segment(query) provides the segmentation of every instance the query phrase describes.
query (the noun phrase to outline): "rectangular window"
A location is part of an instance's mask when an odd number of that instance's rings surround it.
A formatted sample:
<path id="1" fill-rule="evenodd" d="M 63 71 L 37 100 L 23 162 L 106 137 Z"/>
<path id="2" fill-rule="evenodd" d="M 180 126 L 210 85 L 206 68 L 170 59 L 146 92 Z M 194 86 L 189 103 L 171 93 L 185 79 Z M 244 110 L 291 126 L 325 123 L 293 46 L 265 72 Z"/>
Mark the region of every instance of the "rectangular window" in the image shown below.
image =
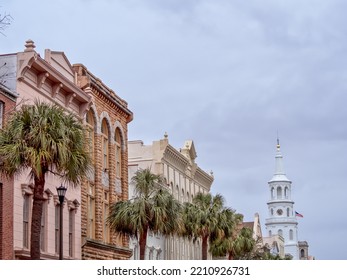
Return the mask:
<path id="1" fill-rule="evenodd" d="M 117 145 L 116 148 L 116 176 L 117 178 L 121 178 L 121 147 Z"/>
<path id="2" fill-rule="evenodd" d="M 59 254 L 59 247 L 60 225 L 60 204 L 59 204 L 55 206 L 55 253 Z"/>
<path id="3" fill-rule="evenodd" d="M 75 215 L 75 210 L 73 209 L 69 211 L 69 256 L 72 257 L 74 256 L 74 233 Z"/>
<path id="4" fill-rule="evenodd" d="M 161 258 L 161 251 L 157 251 L 156 260 L 160 260 Z"/>
<path id="5" fill-rule="evenodd" d="M 103 168 L 106 169 L 108 168 L 108 140 L 107 138 L 103 138 Z"/>
<path id="6" fill-rule="evenodd" d="M 43 204 L 43 208 L 41 222 L 40 242 L 41 251 L 44 252 L 46 251 L 46 234 L 47 236 L 46 230 L 46 226 L 47 208 L 47 201 L 44 201 Z"/>
<path id="7" fill-rule="evenodd" d="M 133 256 L 134 260 L 138 260 L 139 258 L 139 249 L 138 245 L 135 245 L 133 251 Z"/>
<path id="8" fill-rule="evenodd" d="M 106 190 L 104 193 L 103 210 L 103 234 L 104 242 L 109 242 L 109 229 L 108 225 L 106 221 L 109 213 L 108 193 Z"/>
<path id="9" fill-rule="evenodd" d="M 2 102 L 0 102 L 0 129 L 2 128 L 3 124 L 4 109 L 4 103 Z"/>
<path id="10" fill-rule="evenodd" d="M 87 232 L 87 236 L 90 238 L 95 238 L 95 190 L 94 185 L 88 182 L 88 192 L 87 209 L 88 217 Z"/>
<path id="11" fill-rule="evenodd" d="M 23 208 L 23 247 L 25 248 L 29 248 L 29 239 L 30 225 L 30 221 L 31 203 L 31 196 L 27 194 L 24 195 Z"/>

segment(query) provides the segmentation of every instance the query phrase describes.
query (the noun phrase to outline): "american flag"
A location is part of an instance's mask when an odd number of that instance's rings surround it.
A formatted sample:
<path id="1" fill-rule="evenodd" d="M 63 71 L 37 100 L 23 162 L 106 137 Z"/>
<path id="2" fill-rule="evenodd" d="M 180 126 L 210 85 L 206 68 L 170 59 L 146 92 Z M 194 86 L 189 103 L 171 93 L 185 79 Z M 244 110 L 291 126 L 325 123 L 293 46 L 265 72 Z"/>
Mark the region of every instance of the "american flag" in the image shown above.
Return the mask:
<path id="1" fill-rule="evenodd" d="M 296 217 L 300 217 L 303 218 L 303 215 L 299 213 L 296 211 L 295 210 L 295 215 Z"/>

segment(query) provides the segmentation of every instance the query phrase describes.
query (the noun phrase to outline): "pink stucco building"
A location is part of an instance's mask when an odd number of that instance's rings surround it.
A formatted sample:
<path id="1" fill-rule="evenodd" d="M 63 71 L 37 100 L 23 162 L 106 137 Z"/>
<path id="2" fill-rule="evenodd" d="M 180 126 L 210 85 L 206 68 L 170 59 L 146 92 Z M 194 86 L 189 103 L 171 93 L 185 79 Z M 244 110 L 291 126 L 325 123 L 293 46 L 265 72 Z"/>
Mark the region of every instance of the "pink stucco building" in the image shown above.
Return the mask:
<path id="1" fill-rule="evenodd" d="M 57 104 L 76 115 L 82 121 L 86 112 L 91 104 L 91 97 L 77 86 L 75 71 L 63 52 L 54 52 L 46 49 L 43 58 L 35 51 L 34 41 L 27 40 L 24 51 L 0 56 L 0 65 L 2 65 L 0 74 L 3 78 L 2 82 L 8 90 L 18 95 L 16 105 L 30 104 L 36 99 Z M 2 233 L 2 240 L 11 240 L 12 244 L 7 247 L 4 241 L 0 244 L 3 249 L 1 259 L 26 259 L 30 256 L 29 245 L 32 196 L 33 192 L 32 183 L 27 174 L 22 174 L 11 181 L 12 187 L 7 184 L 6 189 L 6 195 L 12 197 L 11 205 L 7 206 L 7 211 L 3 219 L 12 219 L 13 225 L 8 231 Z M 51 175 L 46 179 L 44 207 L 41 231 L 41 259 L 57 259 L 59 254 L 59 202 L 56 189 L 62 182 L 56 177 Z M 64 259 L 81 259 L 81 190 L 67 185 L 68 189 L 65 198 L 63 213 L 63 236 Z"/>

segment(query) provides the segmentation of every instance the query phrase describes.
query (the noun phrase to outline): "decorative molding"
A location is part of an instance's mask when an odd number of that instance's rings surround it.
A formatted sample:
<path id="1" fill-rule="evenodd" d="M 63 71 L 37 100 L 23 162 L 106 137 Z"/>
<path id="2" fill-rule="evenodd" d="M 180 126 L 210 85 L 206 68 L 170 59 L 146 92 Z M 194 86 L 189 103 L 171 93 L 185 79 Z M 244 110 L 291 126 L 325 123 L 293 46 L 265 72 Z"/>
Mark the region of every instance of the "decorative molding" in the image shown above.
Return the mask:
<path id="1" fill-rule="evenodd" d="M 115 121 L 115 122 L 113 126 L 114 126 L 114 138 L 115 136 L 115 132 L 117 128 L 120 130 L 121 136 L 121 141 L 122 141 L 121 145 L 121 149 L 122 151 L 126 151 L 127 147 L 127 144 L 125 138 L 126 140 L 126 134 L 125 136 L 124 130 L 119 120 Z"/>
<path id="2" fill-rule="evenodd" d="M 55 206 L 60 205 L 59 198 L 59 196 L 57 195 L 53 195 L 53 199 L 54 203 Z M 64 199 L 63 205 L 64 207 L 66 200 L 67 202 L 66 196 Z"/>
<path id="3" fill-rule="evenodd" d="M 21 184 L 22 194 L 23 196 L 28 195 L 33 195 L 34 193 L 34 186 L 32 184 L 26 185 L 28 184 Z"/>
<path id="4" fill-rule="evenodd" d="M 45 199 L 49 201 L 48 202 L 49 204 L 50 200 L 54 195 L 52 191 L 48 188 L 44 191 L 44 193 Z"/>
<path id="5" fill-rule="evenodd" d="M 100 115 L 98 124 L 97 129 L 97 134 L 101 134 L 101 130 L 102 124 L 103 119 L 106 119 L 107 126 L 109 131 L 109 140 L 113 140 L 114 136 L 113 130 L 111 126 L 111 119 L 108 113 L 109 112 L 103 111 Z M 110 143 L 112 143 L 111 141 Z"/>
<path id="6" fill-rule="evenodd" d="M 188 159 L 179 152 L 172 147 L 173 146 L 168 145 L 165 150 L 163 155 L 163 159 L 168 163 L 175 166 L 178 169 L 183 172 L 185 172 L 186 169 L 188 164 Z"/>
<path id="7" fill-rule="evenodd" d="M 27 195 L 33 195 L 34 186 L 31 184 L 27 185 L 29 184 L 21 184 L 22 195 L 24 196 Z"/>
<path id="8" fill-rule="evenodd" d="M 53 85 L 52 88 L 52 92 L 51 94 L 52 98 L 55 98 L 60 91 L 61 88 L 63 88 L 63 84 L 61 83 L 57 83 Z"/>
<path id="9" fill-rule="evenodd" d="M 49 76 L 49 73 L 48 72 L 44 72 L 40 74 L 39 74 L 37 78 L 37 87 L 39 88 L 43 87 L 42 86 L 45 82 L 46 78 L 50 77 Z"/>
<path id="10" fill-rule="evenodd" d="M 77 210 L 80 205 L 80 204 L 76 198 L 75 200 L 71 201 L 72 200 L 68 200 L 67 203 L 69 211 L 75 210 L 73 211 L 77 212 Z"/>
<path id="11" fill-rule="evenodd" d="M 76 96 L 76 94 L 74 93 L 72 93 L 67 96 L 66 97 L 66 101 L 65 103 L 66 107 L 69 107 L 73 100 Z"/>

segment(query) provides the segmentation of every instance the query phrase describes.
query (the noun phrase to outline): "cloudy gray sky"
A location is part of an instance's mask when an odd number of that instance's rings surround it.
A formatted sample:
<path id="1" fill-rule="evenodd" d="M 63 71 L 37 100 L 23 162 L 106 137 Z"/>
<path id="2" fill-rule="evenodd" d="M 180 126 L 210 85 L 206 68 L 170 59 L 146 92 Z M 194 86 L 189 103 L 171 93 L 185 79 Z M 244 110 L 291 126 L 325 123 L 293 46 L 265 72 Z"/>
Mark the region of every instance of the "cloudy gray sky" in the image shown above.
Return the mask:
<path id="1" fill-rule="evenodd" d="M 33 1 L 7 0 L 0 2 L 0 11 L 10 13 L 14 20 L 0 40 L 0 53 L 23 51 L 25 39 L 33 39 L 42 56 L 45 48 L 64 51 L 71 63 L 82 63 L 126 101 L 134 114 L 134 120 L 129 126 L 129 140 L 142 140 L 148 144 L 163 137 L 166 130 L 171 145 L 179 149 L 188 138 L 194 140 L 198 156 L 197 162 L 205 171 L 214 171 L 213 193 L 222 193 L 228 205 L 244 215 L 249 222 L 257 211 L 260 215 L 264 234 L 269 192 L 267 183 L 274 173 L 276 139 L 278 130 L 287 177 L 293 181 L 292 194 L 296 210 L 305 216 L 299 220 L 299 239 L 309 241 L 309 253 L 319 259 L 347 259 L 347 171 L 347 109 L 347 2 L 336 0 L 261 0 L 126 0 L 87 0 Z"/>

